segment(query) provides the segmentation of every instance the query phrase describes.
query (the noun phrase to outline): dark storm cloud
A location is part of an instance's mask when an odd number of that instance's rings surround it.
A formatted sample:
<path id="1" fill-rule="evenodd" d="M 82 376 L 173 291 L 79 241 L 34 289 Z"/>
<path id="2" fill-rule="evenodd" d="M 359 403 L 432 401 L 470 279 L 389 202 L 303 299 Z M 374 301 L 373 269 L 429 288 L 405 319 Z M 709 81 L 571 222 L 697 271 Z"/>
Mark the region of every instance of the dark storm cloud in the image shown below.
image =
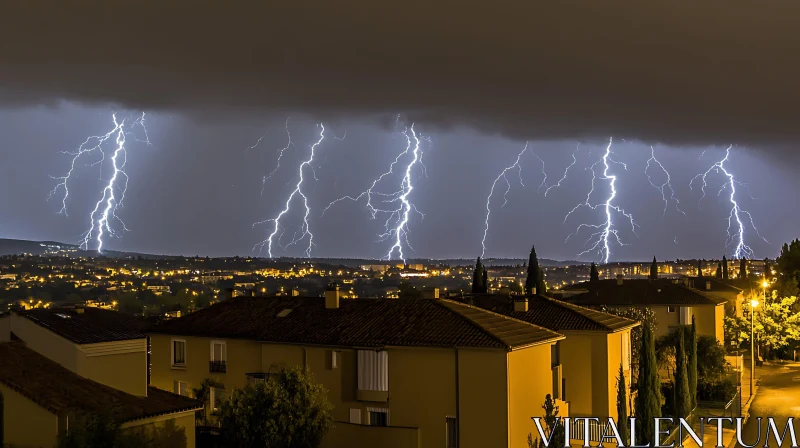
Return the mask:
<path id="1" fill-rule="evenodd" d="M 489 133 L 529 139 L 616 136 L 677 144 L 735 143 L 776 147 L 800 141 L 800 89 L 796 88 L 800 73 L 799 1 L 553 1 L 420 0 L 402 1 L 349 0 L 333 1 L 66 1 L 6 0 L 0 9 L 0 100 L 9 105 L 52 102 L 60 98 L 90 102 L 114 102 L 141 109 L 187 112 L 307 112 L 326 117 L 404 112 L 428 125 L 467 125 Z"/>

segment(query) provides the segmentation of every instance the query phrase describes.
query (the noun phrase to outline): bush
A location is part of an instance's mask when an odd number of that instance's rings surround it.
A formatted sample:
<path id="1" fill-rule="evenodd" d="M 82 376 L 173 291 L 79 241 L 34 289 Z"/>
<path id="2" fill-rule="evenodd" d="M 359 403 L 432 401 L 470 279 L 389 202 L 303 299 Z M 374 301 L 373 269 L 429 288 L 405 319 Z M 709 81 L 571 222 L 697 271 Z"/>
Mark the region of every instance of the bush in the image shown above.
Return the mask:
<path id="1" fill-rule="evenodd" d="M 715 379 L 706 381 L 701 379 L 698 383 L 698 387 L 697 392 L 698 396 L 698 400 L 705 401 L 726 402 L 733 398 L 737 391 L 737 385 L 735 379 L 731 376 L 723 376 Z"/>

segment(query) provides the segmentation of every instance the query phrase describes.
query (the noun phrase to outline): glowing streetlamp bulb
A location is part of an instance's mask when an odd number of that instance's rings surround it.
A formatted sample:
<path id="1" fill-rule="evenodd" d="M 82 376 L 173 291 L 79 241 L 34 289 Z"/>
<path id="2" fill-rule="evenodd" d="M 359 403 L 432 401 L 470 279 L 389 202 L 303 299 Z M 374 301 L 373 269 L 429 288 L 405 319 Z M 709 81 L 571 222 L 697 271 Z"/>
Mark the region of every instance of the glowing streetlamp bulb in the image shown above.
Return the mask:
<path id="1" fill-rule="evenodd" d="M 762 282 L 762 287 L 767 288 L 769 286 L 769 282 L 765 280 L 765 281 Z"/>
<path id="2" fill-rule="evenodd" d="M 758 306 L 759 305 L 759 301 L 754 299 L 752 300 L 751 301 L 751 306 L 754 308 Z"/>

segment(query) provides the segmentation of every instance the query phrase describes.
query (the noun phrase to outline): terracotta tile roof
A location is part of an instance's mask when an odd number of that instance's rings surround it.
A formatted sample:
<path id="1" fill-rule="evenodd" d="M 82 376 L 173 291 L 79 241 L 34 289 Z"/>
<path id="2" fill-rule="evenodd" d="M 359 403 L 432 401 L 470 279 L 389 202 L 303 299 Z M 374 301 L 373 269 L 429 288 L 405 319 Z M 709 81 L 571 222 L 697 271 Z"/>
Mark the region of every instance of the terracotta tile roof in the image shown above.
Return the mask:
<path id="1" fill-rule="evenodd" d="M 547 328 L 554 331 L 591 331 L 612 332 L 637 326 L 639 322 L 614 315 L 541 296 L 477 295 L 466 296 L 464 300 L 477 306 L 509 316 L 529 323 Z M 514 311 L 514 300 L 528 300 L 528 312 Z"/>
<path id="2" fill-rule="evenodd" d="M 16 342 L 0 343 L 0 382 L 53 413 L 72 411 L 94 413 L 109 413 L 120 422 L 130 421 L 148 417 L 198 409 L 203 406 L 196 400 L 174 394 L 148 386 L 148 397 L 139 397 L 101 384 L 78 375 L 29 348 L 22 342 Z"/>
<path id="3" fill-rule="evenodd" d="M 240 297 L 227 300 L 181 318 L 166 321 L 151 328 L 152 333 L 252 339 L 268 342 L 360 347 L 405 346 L 434 347 L 467 347 L 509 349 L 560 339 L 560 334 L 501 315 L 448 300 L 341 299 L 339 309 L 326 309 L 324 299 L 315 297 L 267 298 Z"/>
<path id="4" fill-rule="evenodd" d="M 667 279 L 654 280 L 642 279 L 625 279 L 620 286 L 616 279 L 609 280 L 590 281 L 564 287 L 563 291 L 581 292 L 577 295 L 565 296 L 564 300 L 575 304 L 589 306 L 607 305 L 614 306 L 635 305 L 639 306 L 656 305 L 714 305 L 725 303 L 724 299 L 706 293 L 671 281 Z"/>
<path id="5" fill-rule="evenodd" d="M 78 344 L 83 344 L 138 339 L 143 339 L 147 336 L 142 331 L 148 324 L 139 318 L 114 311 L 91 307 L 85 307 L 82 314 L 78 312 L 76 308 L 58 308 L 36 309 L 18 312 L 22 316 L 43 327 L 48 329 Z"/>
<path id="6" fill-rule="evenodd" d="M 696 289 L 711 292 L 709 293 L 720 292 L 731 292 L 738 293 L 743 291 L 742 288 L 737 287 L 723 280 L 715 278 L 707 277 L 699 278 L 695 276 L 693 277 L 688 277 L 689 284 Z M 706 289 L 706 282 L 710 283 L 711 289 Z"/>

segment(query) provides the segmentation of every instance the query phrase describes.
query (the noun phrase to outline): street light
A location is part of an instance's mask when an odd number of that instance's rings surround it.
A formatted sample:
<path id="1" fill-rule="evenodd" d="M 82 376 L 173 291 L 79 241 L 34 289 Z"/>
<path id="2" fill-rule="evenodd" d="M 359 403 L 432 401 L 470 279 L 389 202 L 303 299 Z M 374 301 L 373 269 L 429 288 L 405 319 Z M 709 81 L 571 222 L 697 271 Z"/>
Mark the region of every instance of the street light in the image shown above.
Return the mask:
<path id="1" fill-rule="evenodd" d="M 750 396 L 752 397 L 754 390 L 754 380 L 755 358 L 754 330 L 754 319 L 755 309 L 759 304 L 758 300 L 752 299 L 750 303 L 751 305 L 751 361 L 750 384 Z"/>

